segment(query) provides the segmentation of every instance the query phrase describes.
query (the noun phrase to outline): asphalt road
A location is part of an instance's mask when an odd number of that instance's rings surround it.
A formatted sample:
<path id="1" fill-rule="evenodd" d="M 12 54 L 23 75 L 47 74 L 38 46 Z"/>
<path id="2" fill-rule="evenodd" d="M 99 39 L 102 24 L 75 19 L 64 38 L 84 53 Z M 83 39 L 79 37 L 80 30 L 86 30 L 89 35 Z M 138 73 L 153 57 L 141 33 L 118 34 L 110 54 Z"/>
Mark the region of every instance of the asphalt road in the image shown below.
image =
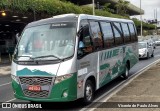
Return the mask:
<path id="1" fill-rule="evenodd" d="M 19 100 L 14 98 L 13 93 L 11 86 L 11 80 L 10 75 L 6 75 L 4 76 L 0 76 L 0 102 L 27 102 L 28 104 L 28 101 Z M 85 107 L 81 102 L 81 100 L 77 100 L 77 101 L 66 103 L 54 103 L 48 104 L 48 106 L 52 104 L 52 110 L 80 110 Z M 131 76 L 142 69 L 143 68 L 148 65 L 152 63 L 158 59 L 160 59 L 160 47 L 157 47 L 155 50 L 155 54 L 154 58 L 151 58 L 147 60 L 146 59 L 140 60 L 138 64 L 136 64 L 130 71 L 130 75 L 128 76 Z M 101 88 L 97 91 L 96 91 L 95 95 L 95 99 L 100 98 L 103 94 L 108 92 L 123 81 L 125 81 L 121 78 L 118 78 L 114 80 L 110 83 Z M 24 109 L 5 109 L 7 111 L 7 110 L 18 111 L 22 111 L 22 110 L 24 111 Z M 0 109 L 0 110 L 4 110 L 4 109 Z M 107 96 L 108 95 L 104 96 L 107 97 Z M 92 107 L 94 107 L 93 105 Z M 51 110 L 50 108 L 49 110 Z"/>

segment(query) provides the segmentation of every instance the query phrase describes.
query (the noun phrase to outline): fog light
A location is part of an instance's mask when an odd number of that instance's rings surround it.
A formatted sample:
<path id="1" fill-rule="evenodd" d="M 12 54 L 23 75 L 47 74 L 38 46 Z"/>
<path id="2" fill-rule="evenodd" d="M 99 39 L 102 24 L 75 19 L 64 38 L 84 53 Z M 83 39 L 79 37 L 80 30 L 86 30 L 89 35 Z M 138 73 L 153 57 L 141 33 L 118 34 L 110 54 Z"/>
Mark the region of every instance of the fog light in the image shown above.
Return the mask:
<path id="1" fill-rule="evenodd" d="M 67 97 L 68 95 L 67 91 L 66 93 L 65 91 L 63 94 L 63 97 Z"/>

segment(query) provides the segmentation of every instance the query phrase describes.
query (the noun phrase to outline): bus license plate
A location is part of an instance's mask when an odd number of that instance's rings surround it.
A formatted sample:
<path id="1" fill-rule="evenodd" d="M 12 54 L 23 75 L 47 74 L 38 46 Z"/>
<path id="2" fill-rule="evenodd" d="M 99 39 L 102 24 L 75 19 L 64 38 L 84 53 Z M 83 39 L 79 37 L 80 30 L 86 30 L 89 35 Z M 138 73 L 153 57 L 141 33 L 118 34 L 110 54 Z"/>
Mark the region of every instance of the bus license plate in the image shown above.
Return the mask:
<path id="1" fill-rule="evenodd" d="M 41 86 L 37 85 L 30 85 L 32 86 L 28 86 L 28 90 L 31 91 L 37 91 L 37 92 L 41 91 Z"/>

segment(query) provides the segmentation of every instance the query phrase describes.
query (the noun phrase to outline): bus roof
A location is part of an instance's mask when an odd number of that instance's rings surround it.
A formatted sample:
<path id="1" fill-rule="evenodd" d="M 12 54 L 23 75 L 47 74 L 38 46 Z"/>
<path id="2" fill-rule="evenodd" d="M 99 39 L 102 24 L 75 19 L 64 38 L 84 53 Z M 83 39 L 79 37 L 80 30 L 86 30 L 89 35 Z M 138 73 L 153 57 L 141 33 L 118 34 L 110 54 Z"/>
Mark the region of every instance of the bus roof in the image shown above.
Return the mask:
<path id="1" fill-rule="evenodd" d="M 78 16 L 82 19 L 91 19 L 95 20 L 93 19 L 98 20 L 105 20 L 109 21 L 122 22 L 134 22 L 132 20 L 126 19 L 117 18 L 109 17 L 97 16 L 85 14 L 81 14 Z"/>
<path id="2" fill-rule="evenodd" d="M 79 20 L 85 19 L 100 20 L 112 21 L 119 22 L 133 22 L 132 20 L 126 19 L 115 18 L 109 17 L 97 16 L 85 14 L 63 14 L 61 15 L 54 16 L 50 18 L 43 19 L 29 23 L 27 26 L 28 27 L 30 27 L 44 24 L 53 23 L 53 21 L 56 22 L 73 22 L 78 20 L 79 17 Z"/>

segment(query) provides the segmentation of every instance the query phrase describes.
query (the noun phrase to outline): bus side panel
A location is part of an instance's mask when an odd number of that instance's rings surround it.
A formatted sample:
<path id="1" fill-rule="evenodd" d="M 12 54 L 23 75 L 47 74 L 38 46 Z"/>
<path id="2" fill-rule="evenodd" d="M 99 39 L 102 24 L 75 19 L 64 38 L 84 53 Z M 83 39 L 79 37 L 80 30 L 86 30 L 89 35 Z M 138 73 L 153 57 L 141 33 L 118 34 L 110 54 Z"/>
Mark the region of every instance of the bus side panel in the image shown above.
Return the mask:
<path id="1" fill-rule="evenodd" d="M 100 57 L 99 55 L 100 59 L 99 64 L 100 64 L 99 69 L 100 67 L 99 78 L 99 86 L 101 87 L 108 83 L 125 72 L 125 66 L 128 60 L 130 63 L 130 68 L 131 68 L 137 63 L 139 59 L 138 58 L 138 48 L 137 43 L 131 43 L 133 44 L 129 44 L 124 46 L 117 47 L 112 49 L 105 50 L 101 52 L 100 53 Z"/>
<path id="2" fill-rule="evenodd" d="M 99 63 L 100 67 L 99 65 L 100 70 L 99 75 L 100 73 L 99 78 L 99 86 L 101 87 L 106 84 L 110 82 L 112 80 L 119 76 L 119 74 L 120 74 L 124 71 L 123 58 L 123 49 L 121 45 L 120 47 L 112 48 L 113 49 L 104 50 L 101 52 L 100 53 L 100 57 L 99 55 L 100 59 Z"/>
<path id="3" fill-rule="evenodd" d="M 133 52 L 134 55 L 133 56 L 131 62 L 131 67 L 133 67 L 137 62 L 138 64 L 139 58 L 138 46 L 138 42 L 136 42 L 132 44 Z"/>
<path id="4" fill-rule="evenodd" d="M 130 63 L 130 68 L 131 68 L 139 61 L 138 54 L 138 44 L 136 43 L 131 43 L 133 44 L 129 44 L 124 47 L 125 49 L 124 59 L 124 63 L 126 63 L 128 60 Z"/>

